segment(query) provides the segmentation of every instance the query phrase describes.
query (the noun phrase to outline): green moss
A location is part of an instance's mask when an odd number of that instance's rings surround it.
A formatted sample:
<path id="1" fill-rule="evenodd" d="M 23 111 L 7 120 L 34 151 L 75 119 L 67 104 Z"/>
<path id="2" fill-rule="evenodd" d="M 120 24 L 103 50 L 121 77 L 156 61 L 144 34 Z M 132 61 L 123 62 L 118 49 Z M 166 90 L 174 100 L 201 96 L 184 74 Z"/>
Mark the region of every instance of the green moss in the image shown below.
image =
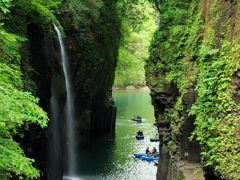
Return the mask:
<path id="1" fill-rule="evenodd" d="M 240 70 L 239 59 L 239 49 L 240 47 L 238 42 L 231 42 L 227 40 L 233 32 L 231 23 L 227 20 L 225 14 L 228 9 L 229 4 L 224 6 L 217 0 L 211 3 L 209 9 L 206 9 L 204 2 L 194 1 L 189 2 L 172 0 L 167 2 L 162 2 L 160 16 L 161 20 L 158 31 L 155 34 L 151 47 L 151 54 L 146 66 L 147 74 L 147 81 L 152 91 L 164 94 L 164 84 L 173 84 L 177 87 L 178 95 L 176 102 L 170 109 L 167 109 L 169 115 L 166 119 L 165 112 L 160 117 L 171 121 L 172 139 L 174 142 L 180 134 L 184 121 L 191 116 L 195 117 L 195 124 L 196 128 L 193 132 L 192 138 L 196 138 L 201 145 L 202 149 L 202 156 L 206 166 L 210 166 L 214 168 L 216 173 L 226 179 L 237 179 L 240 172 L 239 140 L 239 105 L 232 99 L 234 91 L 233 84 L 233 76 Z M 195 90 L 197 94 L 197 102 L 186 106 L 184 97 L 188 95 L 189 91 L 193 91 Z M 222 24 L 224 19 L 226 26 Z"/>
<path id="2" fill-rule="evenodd" d="M 196 128 L 193 134 L 201 144 L 207 147 L 202 153 L 203 157 L 207 160 L 207 165 L 214 166 L 216 170 L 220 172 L 223 177 L 229 179 L 236 179 L 240 172 L 239 167 L 240 165 L 239 160 L 240 156 L 236 153 L 239 146 L 239 137 L 236 135 L 239 128 L 238 124 L 239 120 L 239 116 L 237 116 L 240 106 L 232 100 L 231 83 L 231 78 L 240 68 L 239 61 L 238 63 L 239 55 L 237 52 L 240 50 L 240 45 L 230 43 L 225 41 L 219 56 L 216 55 L 212 57 L 212 61 L 205 62 L 207 61 L 202 60 L 199 65 L 200 71 L 197 89 L 198 93 L 198 103 L 192 108 L 192 112 L 196 117 Z"/>
<path id="3" fill-rule="evenodd" d="M 27 23 L 30 21 L 43 28 L 47 29 L 52 22 L 59 24 L 53 13 L 57 11 L 55 10 L 61 1 L 20 0 L 12 1 L 10 0 L 0 1 L 0 175 L 0 179 L 6 179 L 14 175 L 16 175 L 18 179 L 35 179 L 40 176 L 40 172 L 34 166 L 34 160 L 26 157 L 23 150 L 18 143 L 13 138 L 19 135 L 22 129 L 27 129 L 29 124 L 37 124 L 43 128 L 47 126 L 47 115 L 38 105 L 38 99 L 28 92 L 26 90 L 34 92 L 34 86 L 30 78 L 29 71 L 31 74 L 31 67 L 28 62 L 30 57 L 27 46 Z"/>

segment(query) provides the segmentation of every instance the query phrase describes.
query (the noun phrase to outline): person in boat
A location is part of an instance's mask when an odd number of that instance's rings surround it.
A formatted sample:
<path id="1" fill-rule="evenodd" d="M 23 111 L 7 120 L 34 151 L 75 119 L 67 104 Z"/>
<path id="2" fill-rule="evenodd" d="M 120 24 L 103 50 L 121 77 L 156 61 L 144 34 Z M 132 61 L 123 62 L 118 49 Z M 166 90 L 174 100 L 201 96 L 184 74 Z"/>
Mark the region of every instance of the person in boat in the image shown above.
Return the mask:
<path id="1" fill-rule="evenodd" d="M 132 120 L 134 120 L 138 121 L 143 120 L 141 119 L 143 118 L 138 115 L 133 114 L 135 115 L 132 117 Z"/>
<path id="2" fill-rule="evenodd" d="M 150 149 L 149 151 L 149 147 L 147 147 L 146 152 L 145 152 L 147 156 L 151 154 Z"/>
<path id="3" fill-rule="evenodd" d="M 135 115 L 135 113 L 132 119 L 134 120 L 138 120 L 138 115 Z"/>
<path id="4" fill-rule="evenodd" d="M 143 132 L 139 130 L 137 133 L 137 135 L 142 136 L 143 136 Z"/>
<path id="5" fill-rule="evenodd" d="M 143 119 L 138 115 L 135 117 L 140 120 Z"/>
<path id="6" fill-rule="evenodd" d="M 154 155 L 158 154 L 157 153 L 157 149 L 154 147 L 151 154 Z"/>

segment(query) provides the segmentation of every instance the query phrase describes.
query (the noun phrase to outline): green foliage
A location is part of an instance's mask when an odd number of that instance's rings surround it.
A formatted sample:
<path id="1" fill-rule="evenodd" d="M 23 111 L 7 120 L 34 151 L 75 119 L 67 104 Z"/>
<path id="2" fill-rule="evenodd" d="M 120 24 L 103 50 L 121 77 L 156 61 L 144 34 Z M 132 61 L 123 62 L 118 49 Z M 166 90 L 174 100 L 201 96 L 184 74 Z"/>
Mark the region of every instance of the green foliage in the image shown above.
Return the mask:
<path id="1" fill-rule="evenodd" d="M 35 178 L 39 176 L 39 172 L 32 166 L 33 160 L 28 158 L 24 155 L 23 151 L 17 143 L 13 140 L 13 136 L 18 135 L 19 129 L 25 127 L 27 127 L 27 123 L 35 123 L 41 125 L 42 127 L 46 127 L 46 123 L 47 117 L 41 108 L 37 105 L 38 101 L 37 99 L 33 97 L 30 93 L 21 91 L 23 84 L 21 78 L 20 65 L 21 59 L 21 55 L 19 51 L 22 42 L 25 39 L 15 35 L 7 32 L 1 26 L 0 32 L 1 36 L 0 45 L 0 112 L 0 167 L 1 177 L 5 178 L 13 173 L 17 175 L 23 175 L 30 178 Z"/>
<path id="2" fill-rule="evenodd" d="M 240 169 L 240 156 L 239 149 L 240 145 L 239 126 L 240 119 L 239 112 L 239 104 L 233 100 L 236 83 L 240 83 L 232 77 L 239 76 L 240 65 L 239 64 L 239 55 L 240 45 L 234 41 L 232 42 L 222 39 L 228 36 L 219 37 L 216 26 L 221 15 L 220 11 L 216 17 L 211 17 L 208 24 L 203 20 L 200 10 L 202 4 L 198 1 L 170 0 L 157 3 L 160 10 L 160 20 L 159 28 L 155 33 L 150 50 L 150 57 L 147 61 L 146 69 L 147 73 L 147 83 L 155 93 L 165 93 L 164 84 L 174 84 L 178 91 L 178 96 L 173 107 L 162 114 L 161 118 L 171 121 L 172 139 L 169 144 L 170 148 L 181 132 L 181 128 L 185 120 L 190 116 L 195 117 L 195 129 L 191 138 L 195 139 L 201 144 L 202 150 L 201 154 L 206 166 L 210 166 L 214 168 L 216 173 L 226 179 L 239 179 Z M 197 97 L 197 101 L 194 105 L 189 104 L 185 104 L 185 96 L 189 96 L 188 92 L 196 90 Z M 219 6 L 217 1 L 214 1 L 214 8 L 219 11 Z M 220 33 L 225 35 L 225 32 Z"/>
<path id="3" fill-rule="evenodd" d="M 138 0 L 140 1 L 118 1 L 118 10 L 121 17 L 121 31 L 122 37 L 120 46 L 119 50 L 119 54 L 117 67 L 115 75 L 115 79 L 114 86 L 119 87 L 125 87 L 130 85 L 139 86 L 145 86 L 145 72 L 144 68 L 145 60 L 149 54 L 148 49 L 152 35 L 156 28 L 156 24 L 155 20 L 156 14 L 152 7 L 145 1 Z"/>
<path id="4" fill-rule="evenodd" d="M 202 51 L 202 58 L 199 65 L 200 70 L 199 81 L 197 88 L 199 98 L 197 104 L 192 107 L 191 113 L 196 116 L 196 128 L 193 134 L 199 142 L 207 148 L 202 153 L 203 157 L 207 160 L 207 165 L 214 166 L 216 170 L 220 172 L 224 178 L 231 179 L 237 179 L 240 172 L 239 165 L 240 156 L 238 152 L 239 144 L 240 139 L 238 135 L 239 126 L 238 124 L 240 120 L 239 116 L 237 115 L 240 109 L 240 106 L 232 100 L 232 96 L 231 87 L 232 77 L 240 68 L 238 60 L 240 57 L 238 53 L 240 49 L 239 45 L 234 45 L 225 41 L 219 56 L 216 50 Z M 211 55 L 212 61 L 205 60 L 208 56 L 208 60 Z"/>
<path id="5" fill-rule="evenodd" d="M 2 25 L 0 25 L 0 37 L 1 35 L 0 44 L 0 53 L 1 55 L 0 60 L 8 64 L 12 64 L 13 66 L 18 65 L 20 65 L 20 55 L 18 51 L 21 45 L 21 44 L 25 39 L 21 37 L 11 33 L 8 33 L 4 30 Z"/>
<path id="6" fill-rule="evenodd" d="M 19 128 L 27 127 L 27 123 L 36 123 L 43 127 L 47 127 L 47 117 L 45 113 L 37 104 L 38 100 L 29 93 L 20 91 L 16 89 L 10 84 L 4 83 L 0 77 L 0 140 L 0 171 L 2 176 L 9 176 L 13 173 L 17 175 L 31 178 L 35 178 L 39 176 L 39 171 L 35 169 L 32 164 L 35 160 L 25 157 L 24 153 L 18 143 L 13 140 L 13 136 L 18 135 Z M 0 70 L 3 71 L 5 66 L 1 66 Z M 16 75 L 15 72 L 11 72 L 11 73 Z M 11 78 L 14 79 L 14 77 Z"/>
<path id="7" fill-rule="evenodd" d="M 30 15 L 31 21 L 37 24 L 42 25 L 46 25 L 44 26 L 51 24 L 53 22 L 59 26 L 60 27 L 61 27 L 60 24 L 54 15 L 53 12 L 56 12 L 61 2 L 61 0 L 50 1 L 32 0 L 17 0 L 14 2 L 14 6 L 13 8 L 21 9 L 21 11 L 28 15 Z"/>
<path id="8" fill-rule="evenodd" d="M 0 21 L 2 18 L 2 16 L 8 13 L 9 13 L 9 9 L 11 6 L 11 4 L 12 0 L 1 0 L 0 3 Z"/>
<path id="9" fill-rule="evenodd" d="M 115 70 L 119 44 L 119 35 L 120 37 L 119 28 L 119 19 L 117 14 L 116 5 L 116 1 L 88 0 L 84 1 L 72 0 L 67 0 L 63 5 L 62 10 L 64 14 L 61 18 L 68 28 L 68 35 L 71 40 L 72 38 L 71 44 L 74 45 L 75 52 L 74 56 L 78 65 L 85 68 L 81 68 L 82 70 L 78 72 L 84 76 L 85 73 L 92 75 L 88 77 L 88 87 L 95 89 L 94 94 L 98 92 L 101 89 L 109 89 L 112 84 L 114 79 L 114 75 L 112 72 Z M 103 84 L 106 84 L 107 86 L 103 88 Z M 100 78 L 104 76 L 104 79 Z M 69 31 L 71 27 L 71 32 Z M 78 49 L 82 49 L 78 51 Z"/>
<path id="10" fill-rule="evenodd" d="M 63 12 L 66 11 L 74 18 L 72 18 L 74 27 L 77 29 L 81 29 L 81 25 L 84 24 L 91 25 L 97 21 L 100 15 L 100 8 L 103 7 L 104 3 L 102 0 L 91 0 L 85 1 L 71 0 L 67 0 L 62 9 Z"/>
<path id="11" fill-rule="evenodd" d="M 137 32 L 143 29 L 143 27 L 142 25 L 144 24 L 152 18 L 151 15 L 153 13 L 150 4 L 145 0 L 137 0 L 133 1 L 129 0 L 119 0 L 118 3 L 118 8 L 119 14 L 121 18 L 127 21 L 129 28 L 133 30 L 135 32 Z"/>
<path id="12" fill-rule="evenodd" d="M 60 13 L 59 11 L 61 3 L 62 5 L 62 0 L 37 0 L 37 2 L 42 4 L 46 6 L 49 10 L 50 11 L 53 13 Z"/>
<path id="13" fill-rule="evenodd" d="M 26 25 L 27 21 L 30 21 L 42 27 L 42 28 L 49 29 L 49 25 L 51 27 L 53 22 L 57 25 L 62 29 L 59 22 L 56 18 L 54 14 L 55 13 L 59 13 L 59 7 L 61 3 L 61 0 L 43 0 L 45 1 L 39 0 L 13 0 L 15 1 L 9 0 L 1 0 L 0 3 L 0 24 L 2 25 L 4 24 L 6 29 L 10 32 L 15 33 L 19 35 L 24 35 L 27 24 Z"/>
<path id="14" fill-rule="evenodd" d="M 187 38 L 191 30 L 190 24 L 193 20 L 188 19 L 188 15 L 192 13 L 191 11 L 196 4 L 189 1 L 179 1 L 171 0 L 166 2 L 162 2 L 161 5 L 162 10 L 160 14 L 160 21 L 158 31 L 155 32 L 153 40 L 151 45 L 150 50 L 151 55 L 147 62 L 147 68 L 149 73 L 151 71 L 160 72 L 162 78 L 159 78 L 158 82 L 158 86 L 161 86 L 164 82 L 166 80 L 170 82 L 174 82 L 180 90 L 181 92 L 186 88 L 188 80 L 184 80 L 184 76 L 190 78 L 193 73 L 190 71 L 193 69 L 189 63 L 181 60 L 185 54 L 184 50 L 185 50 L 184 46 L 186 45 Z M 155 64 L 152 68 L 148 69 L 151 63 Z"/>
<path id="15" fill-rule="evenodd" d="M 36 178 L 39 176 L 39 172 L 35 169 L 32 166 L 33 160 L 26 157 L 24 155 L 23 151 L 16 142 L 9 138 L 1 138 L 0 136 L 0 152 L 1 150 L 0 157 L 0 178 L 2 179 L 6 179 L 12 175 L 9 173 L 14 173 L 17 175 L 19 175 L 19 179 L 25 179 L 22 177 Z M 21 176 L 24 174 L 26 176 Z M 1 125 L 0 128 L 2 128 Z"/>
<path id="16" fill-rule="evenodd" d="M 21 79 L 21 75 L 20 71 L 16 70 L 14 70 L 7 65 L 3 63 L 0 63 L 0 78 L 1 82 L 3 82 L 7 84 L 12 84 L 15 88 L 20 89 L 24 86 L 23 85 Z"/>
<path id="17" fill-rule="evenodd" d="M 30 178 L 35 178 L 39 176 L 39 172 L 32 166 L 33 160 L 26 157 L 25 156 L 22 149 L 20 147 L 13 139 L 14 136 L 19 135 L 19 129 L 23 128 L 23 127 L 27 128 L 27 123 L 33 123 L 38 124 L 42 127 L 47 127 L 47 116 L 43 110 L 37 105 L 38 100 L 29 93 L 18 90 L 21 86 L 21 82 L 20 73 L 16 70 L 11 69 L 7 64 L 0 63 L 0 70 L 1 74 L 0 79 L 0 171 L 3 176 L 9 176 L 13 173 L 17 175 L 23 175 Z"/>
<path id="18" fill-rule="evenodd" d="M 9 85 L 3 82 L 0 82 L 1 87 L 0 85 L 1 92 L 0 97 L 1 97 L 0 104 L 1 110 L 1 114 L 0 119 L 2 127 L 5 127 L 5 130 L 9 133 L 7 134 L 3 134 L 4 136 L 9 137 L 10 135 L 14 135 L 17 134 L 17 127 L 21 127 L 24 123 L 25 122 L 37 123 L 41 125 L 42 127 L 46 127 L 46 121 L 47 117 L 46 115 L 41 108 L 38 107 L 37 102 L 38 104 L 38 99 L 34 98 L 29 92 L 24 92 L 20 91 Z"/>
<path id="19" fill-rule="evenodd" d="M 119 51 L 118 62 L 117 68 L 115 74 L 115 83 L 114 81 L 116 87 L 125 87 L 131 85 L 141 86 L 144 85 L 144 78 L 145 80 L 144 71 L 144 61 L 140 61 L 134 55 L 129 52 L 129 50 L 124 47 L 120 47 Z"/>
<path id="20" fill-rule="evenodd" d="M 23 61 L 27 61 L 27 59 L 23 59 L 23 44 L 27 42 L 26 35 L 26 19 L 24 20 L 27 16 L 32 18 L 32 22 L 36 23 L 40 26 L 49 24 L 53 22 L 58 23 L 53 13 L 58 11 L 58 7 L 62 1 L 58 0 L 47 0 L 43 1 L 39 0 L 17 0 L 13 1 L 9 0 L 1 0 L 0 3 L 0 179 L 6 179 L 12 175 L 16 175 L 20 179 L 36 179 L 39 175 L 39 171 L 33 166 L 34 160 L 26 157 L 21 147 L 14 139 L 15 136 L 23 136 L 22 129 L 28 129 L 30 124 L 37 124 L 43 128 L 47 126 L 47 121 L 48 119 L 46 114 L 38 105 L 38 99 L 34 97 L 31 93 L 24 91 L 24 85 L 27 84 L 23 80 L 21 69 L 22 69 Z M 16 27 L 15 23 L 21 27 Z M 20 23 L 17 21 L 21 19 Z"/>

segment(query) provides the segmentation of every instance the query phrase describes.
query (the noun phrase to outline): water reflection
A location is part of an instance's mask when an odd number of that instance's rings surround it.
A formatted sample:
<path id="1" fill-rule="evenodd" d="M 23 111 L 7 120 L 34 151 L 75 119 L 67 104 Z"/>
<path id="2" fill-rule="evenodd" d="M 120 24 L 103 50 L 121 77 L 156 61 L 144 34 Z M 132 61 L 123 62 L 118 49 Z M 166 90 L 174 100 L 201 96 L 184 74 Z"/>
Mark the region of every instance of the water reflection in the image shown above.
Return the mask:
<path id="1" fill-rule="evenodd" d="M 143 180 L 152 180 L 156 178 L 157 167 L 153 163 L 149 163 L 139 160 L 134 159 L 132 155 L 133 153 L 144 152 L 147 146 L 151 147 L 155 146 L 158 150 L 158 143 L 153 143 L 148 140 L 156 134 L 157 130 L 153 125 L 154 121 L 154 113 L 150 97 L 147 92 L 139 91 L 115 91 L 113 94 L 118 109 L 116 126 L 116 130 L 115 134 L 98 137 L 85 149 L 81 150 L 79 153 L 79 159 L 80 165 L 79 169 L 80 179 L 93 180 L 136 180 L 134 179 Z M 142 123 L 137 123 L 130 120 L 133 114 L 139 114 L 145 118 Z M 144 140 L 137 141 L 135 137 L 136 133 L 139 130 L 143 131 L 145 137 Z"/>
<path id="2" fill-rule="evenodd" d="M 97 138 L 93 141 L 91 142 L 89 146 L 79 151 L 79 158 L 78 156 L 79 161 L 78 172 L 82 175 L 89 175 L 104 174 L 108 174 L 110 170 L 111 172 L 113 160 L 112 159 L 112 155 L 115 150 L 115 136 L 116 135 L 112 134 L 111 135 L 107 135 L 99 137 L 95 137 Z"/>

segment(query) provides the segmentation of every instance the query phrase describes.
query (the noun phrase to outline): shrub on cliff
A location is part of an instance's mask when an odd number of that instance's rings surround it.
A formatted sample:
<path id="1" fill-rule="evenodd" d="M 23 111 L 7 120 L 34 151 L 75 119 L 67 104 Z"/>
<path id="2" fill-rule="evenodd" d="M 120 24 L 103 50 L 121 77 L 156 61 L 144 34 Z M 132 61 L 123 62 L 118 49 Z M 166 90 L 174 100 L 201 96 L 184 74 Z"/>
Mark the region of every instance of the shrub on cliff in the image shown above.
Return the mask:
<path id="1" fill-rule="evenodd" d="M 175 86 L 178 94 L 171 108 L 167 103 L 168 109 L 160 116 L 166 120 L 171 121 L 172 139 L 176 141 L 181 133 L 181 129 L 184 125 L 184 121 L 190 117 L 195 117 L 194 123 L 196 127 L 192 135 L 200 144 L 202 148 L 201 156 L 205 166 L 211 166 L 220 177 L 227 179 L 239 179 L 240 167 L 240 161 L 239 150 L 240 146 L 239 131 L 239 97 L 238 93 L 239 81 L 239 41 L 233 41 L 233 39 L 239 39 L 239 35 L 233 33 L 239 31 L 239 27 L 233 27 L 231 22 L 235 22 L 235 15 L 227 17 L 226 14 L 235 12 L 234 2 L 222 3 L 216 0 L 209 4 L 201 1 L 173 0 L 167 1 L 155 1 L 160 12 L 160 19 L 159 28 L 154 36 L 151 47 L 151 55 L 147 62 L 147 80 L 148 84 L 155 93 L 164 94 L 165 86 L 170 84 Z M 184 98 L 190 95 L 189 99 L 193 99 L 190 105 Z M 191 96 L 190 91 L 196 93 L 197 98 Z"/>
<path id="2" fill-rule="evenodd" d="M 28 16 L 35 15 L 40 17 L 38 23 L 45 24 L 56 20 L 51 10 L 52 9 L 56 8 L 60 1 L 49 1 L 49 3 L 45 3 L 36 0 L 28 1 L 19 1 L 5 0 L 0 2 L 0 179 L 6 179 L 13 175 L 18 176 L 19 179 L 34 179 L 40 176 L 39 172 L 33 165 L 34 160 L 25 156 L 24 152 L 19 143 L 14 140 L 16 136 L 20 137 L 23 136 L 22 131 L 24 129 L 28 129 L 30 124 L 37 124 L 43 128 L 47 126 L 47 122 L 48 118 L 46 114 L 38 105 L 38 99 L 31 94 L 31 93 L 24 90 L 24 81 L 21 68 L 23 57 L 21 49 L 23 45 L 27 40 L 24 36 L 24 31 L 19 31 L 18 30 L 18 35 L 13 33 L 17 30 L 11 26 L 11 22 L 17 21 L 16 17 L 13 12 L 17 11 L 24 15 L 23 18 L 28 15 Z M 23 29 L 26 27 L 27 20 L 23 22 L 18 29 Z"/>

